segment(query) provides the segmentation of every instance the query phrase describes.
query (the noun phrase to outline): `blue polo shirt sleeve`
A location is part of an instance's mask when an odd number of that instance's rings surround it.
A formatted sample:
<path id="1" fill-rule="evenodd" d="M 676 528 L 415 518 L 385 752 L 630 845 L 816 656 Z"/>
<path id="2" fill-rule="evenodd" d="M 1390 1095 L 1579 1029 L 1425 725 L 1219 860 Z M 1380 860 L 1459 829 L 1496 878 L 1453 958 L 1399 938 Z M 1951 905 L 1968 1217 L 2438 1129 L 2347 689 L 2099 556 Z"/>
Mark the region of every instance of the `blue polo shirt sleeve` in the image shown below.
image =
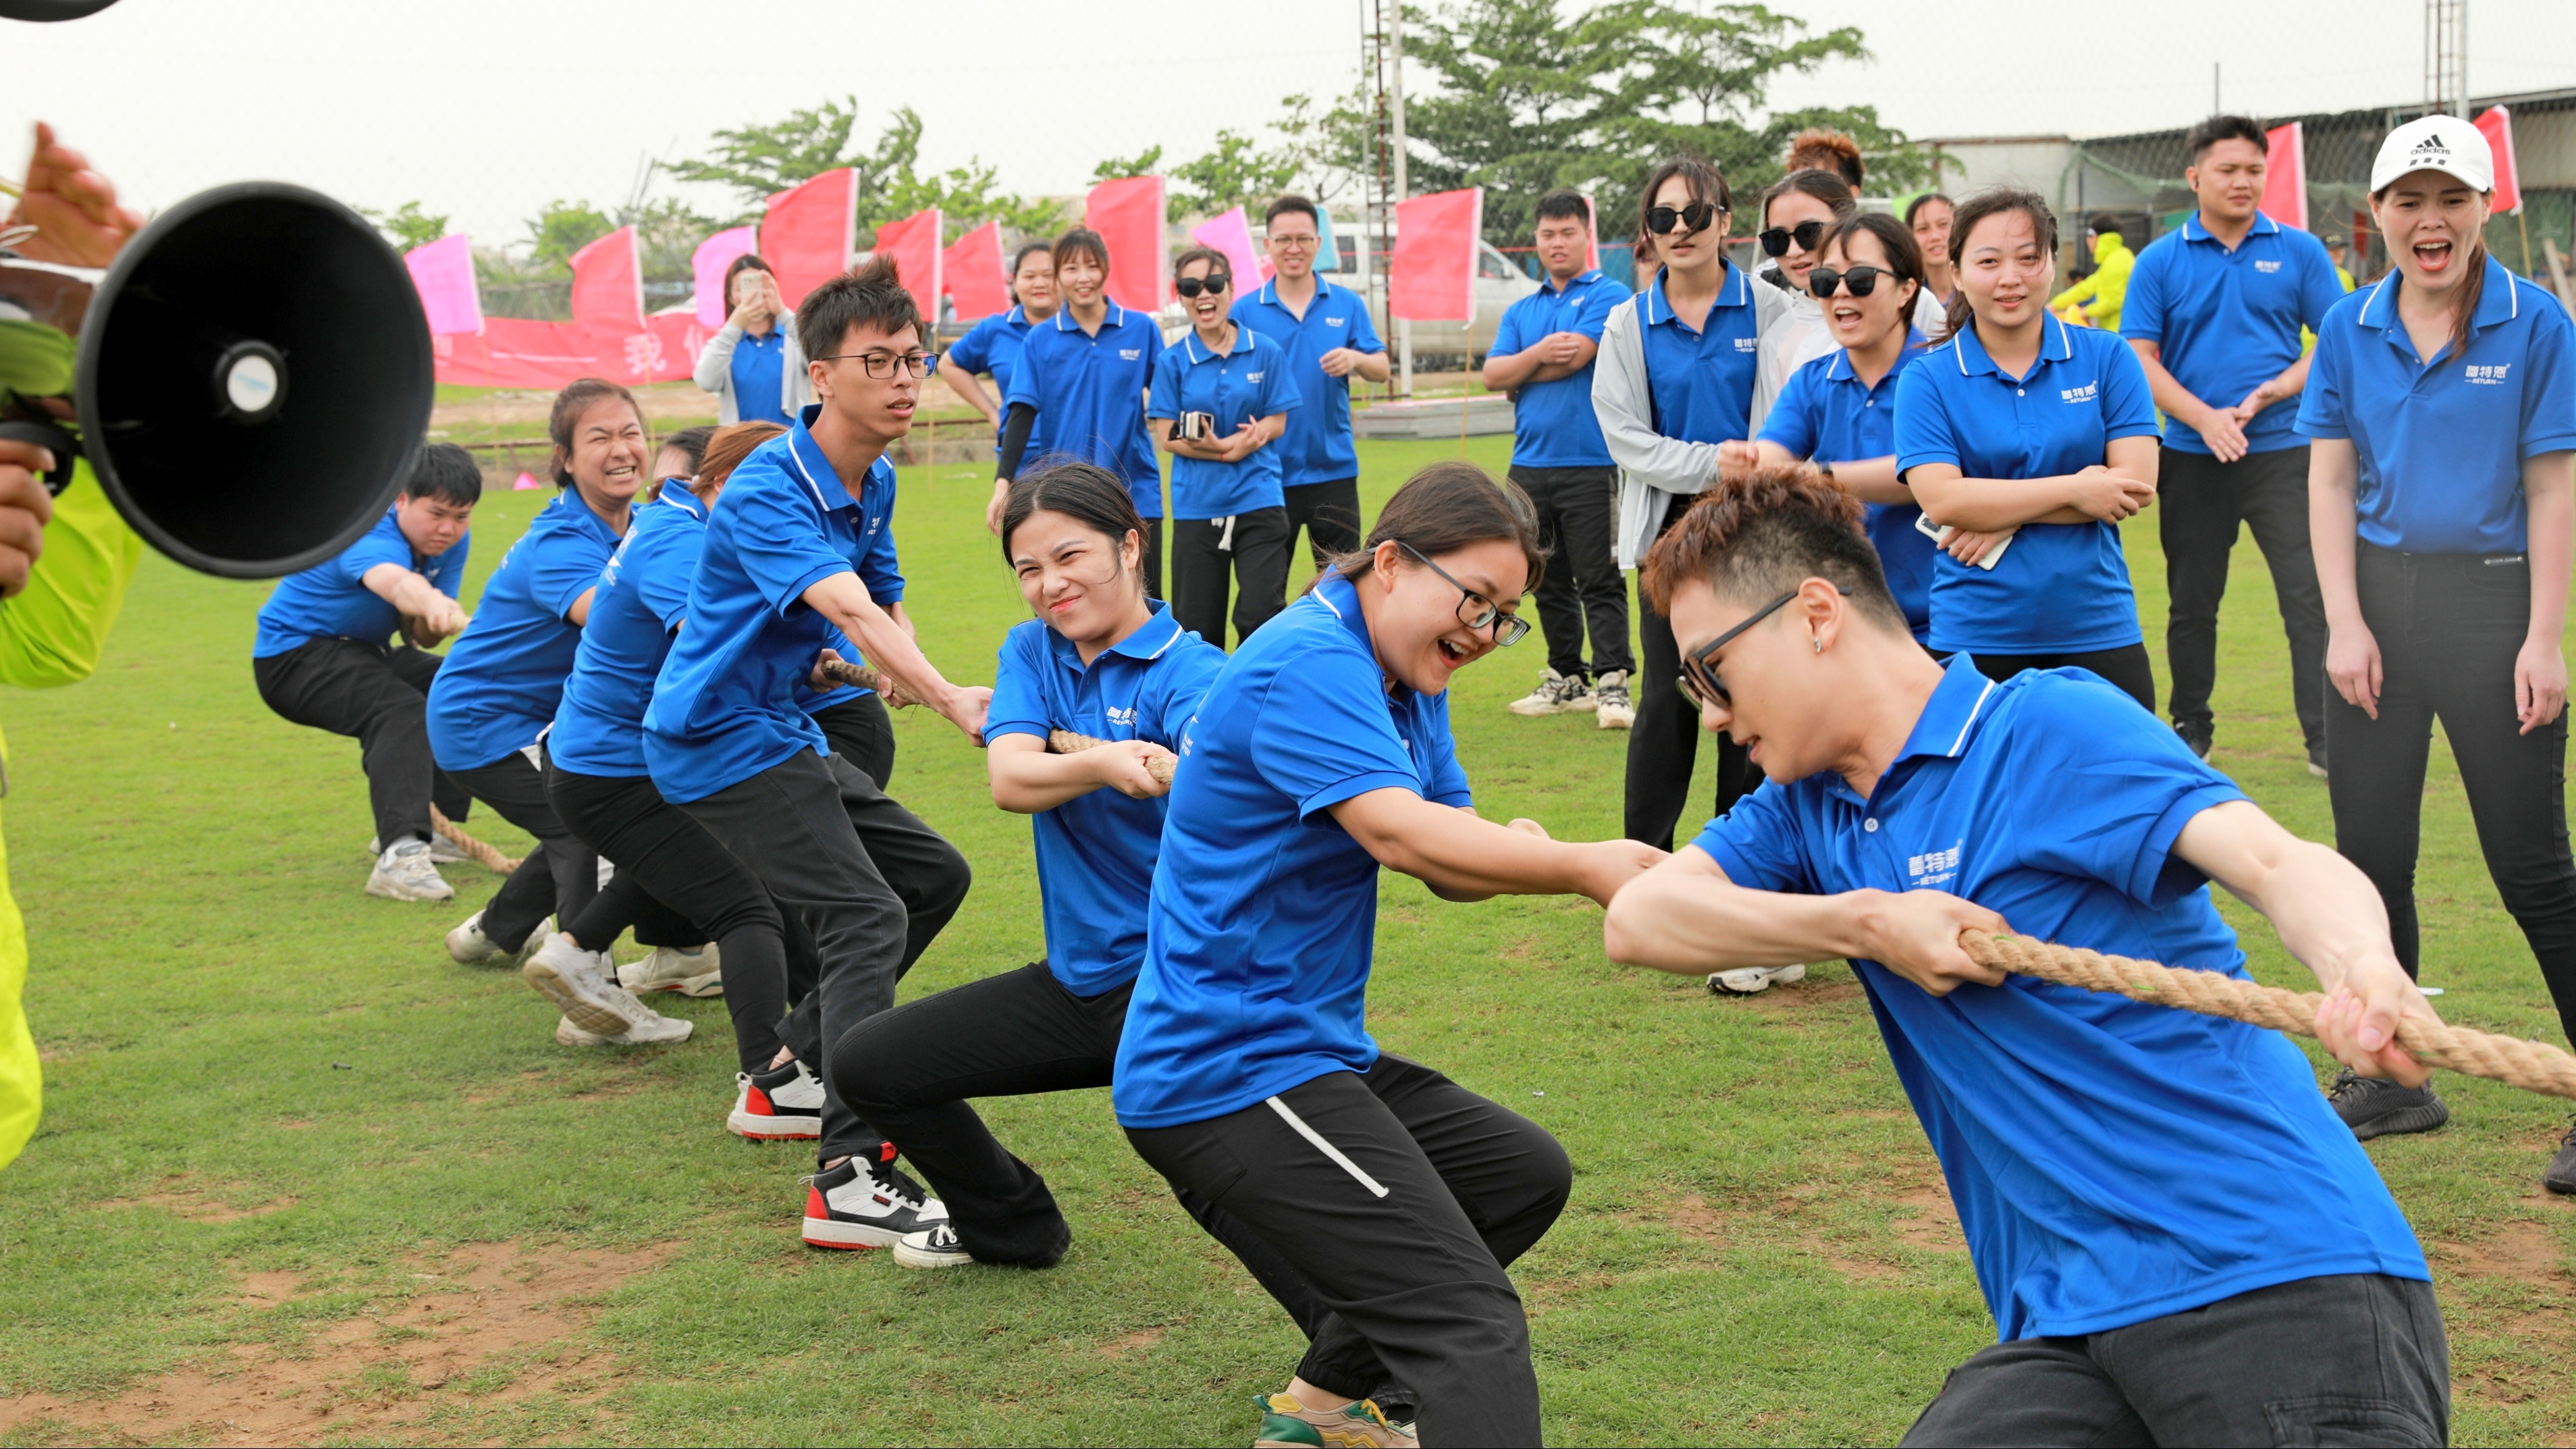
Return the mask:
<path id="1" fill-rule="evenodd" d="M 690 547 L 684 555 L 674 550 L 670 567 L 656 567 L 629 574 L 628 581 L 637 591 L 638 600 L 666 633 L 680 627 L 685 617 L 700 547 Z"/>
<path id="2" fill-rule="evenodd" d="M 391 563 L 407 570 L 412 569 L 412 552 L 407 540 L 401 535 L 398 524 L 390 528 L 372 529 L 337 557 L 329 567 L 344 583 L 362 588 L 365 574 L 380 564 Z"/>
<path id="3" fill-rule="evenodd" d="M 1013 627 L 998 652 L 996 674 L 985 727 L 986 740 L 1008 735 L 1032 735 L 1043 741 L 1052 728 L 1046 703 L 1043 672 L 1047 665 L 1048 643 L 1043 622 L 1032 620 Z"/>
<path id="4" fill-rule="evenodd" d="M 969 374 L 986 372 L 990 359 L 990 342 L 998 317 L 989 317 L 980 321 L 965 335 L 947 349 L 941 360 L 942 365 L 959 369 Z"/>
<path id="5" fill-rule="evenodd" d="M 1470 783 L 1458 759 L 1448 713 L 1448 696 L 1445 692 L 1424 711 L 1426 743 L 1432 752 L 1431 787 L 1427 797 L 1434 803 L 1462 808 L 1472 806 L 1473 798 Z"/>
<path id="6" fill-rule="evenodd" d="M 895 480 L 893 468 L 881 460 L 869 486 L 872 490 L 881 486 L 887 493 L 882 524 L 871 537 L 858 562 L 856 571 L 869 592 L 871 599 L 881 607 L 888 607 L 902 601 L 905 591 L 905 580 L 899 569 L 898 552 L 892 521 Z"/>
<path id="7" fill-rule="evenodd" d="M 1207 692 L 1230 659 L 1226 653 L 1194 636 L 1175 645 L 1163 660 L 1157 661 L 1149 676 L 1150 709 L 1139 725 L 1139 734 L 1166 741 L 1177 741 Z"/>
<path id="8" fill-rule="evenodd" d="M 1182 411 L 1183 382 L 1188 362 L 1185 342 L 1175 342 L 1160 351 L 1153 368 L 1147 416 L 1152 419 L 1177 419 Z"/>
<path id="9" fill-rule="evenodd" d="M 2119 336 L 2125 340 L 2160 342 L 2165 328 L 2169 261 L 2179 255 L 2180 233 L 2174 233 L 2175 241 L 2168 244 L 2160 240 L 2142 251 L 2132 269 L 2120 315 Z"/>
<path id="10" fill-rule="evenodd" d="M 2576 368 L 2570 368 L 2570 334 L 2576 334 L 2576 324 L 2554 299 L 2537 295 L 2538 314 L 2533 321 L 2524 357 L 2527 379 L 2524 391 L 2519 455 L 2526 459 L 2542 453 L 2576 448 Z"/>
<path id="11" fill-rule="evenodd" d="M 1912 468 L 1926 463 L 1962 466 L 1961 453 L 1950 416 L 1948 400 L 1933 375 L 1938 367 L 1948 365 L 1947 360 L 1926 357 L 1916 365 L 1907 367 L 1897 383 L 1895 436 L 1900 480 Z"/>
<path id="12" fill-rule="evenodd" d="M 1732 883 L 1750 889 L 1799 894 L 1816 894 L 1816 883 L 1802 853 L 1801 824 L 1786 789 L 1766 780 L 1724 815 L 1711 820 L 1691 844 L 1718 864 Z"/>
<path id="13" fill-rule="evenodd" d="M 2130 437 L 2159 435 L 2161 430 L 2148 379 L 2135 352 L 2119 337 L 2096 333 L 2102 337 L 2106 356 L 2102 369 L 2103 394 L 2102 409 L 2106 441 Z M 1909 376 L 1920 369 L 1908 368 Z M 1900 428 L 1902 422 L 1900 383 Z"/>
<path id="14" fill-rule="evenodd" d="M 2192 818 L 2214 806 L 2247 798 L 2233 783 L 2194 756 L 2181 738 L 2105 680 L 2052 671 L 2025 683 L 2026 695 L 2012 721 L 2013 738 L 2006 751 L 2018 819 L 2045 823 L 2045 828 L 2017 832 L 2020 859 L 2037 869 L 2104 882 L 2151 910 L 2166 907 L 2208 883 L 2206 875 L 2172 852 L 2175 841 Z"/>
<path id="15" fill-rule="evenodd" d="M 773 614 L 783 617 L 800 604 L 803 592 L 822 579 L 852 570 L 850 564 L 816 525 L 811 510 L 790 485 L 729 492 L 723 503 L 732 523 L 731 536 L 737 563 Z"/>
<path id="16" fill-rule="evenodd" d="M 1575 316 L 1568 319 L 1566 330 L 1576 332 L 1598 344 L 1604 334 L 1607 318 L 1614 309 L 1633 295 L 1631 290 L 1618 282 L 1604 278 L 1592 286 L 1587 292 Z"/>
<path id="17" fill-rule="evenodd" d="M 1036 409 L 1040 406 L 1041 392 L 1040 380 L 1045 368 L 1045 350 L 1039 343 L 1037 329 L 1033 328 L 1018 363 L 1014 366 L 1004 403 L 1005 408 L 1011 405 L 1025 403 Z"/>
<path id="18" fill-rule="evenodd" d="M 1377 789 L 1396 788 L 1421 795 L 1422 781 L 1389 716 L 1383 684 L 1373 660 L 1361 651 L 1315 651 L 1308 653 L 1295 671 L 1282 670 L 1269 681 L 1245 752 L 1264 782 L 1296 802 L 1301 817 L 1310 825 L 1332 805 Z"/>
<path id="19" fill-rule="evenodd" d="M 1535 342 L 1536 338 L 1524 336 L 1523 319 L 1528 312 L 1533 299 L 1544 296 L 1544 291 L 1516 300 L 1507 308 L 1497 326 L 1497 332 L 1488 351 L 1488 357 L 1512 355 L 1525 350 Z"/>
<path id="20" fill-rule="evenodd" d="M 1250 415 L 1261 418 L 1285 413 L 1303 405 L 1302 392 L 1292 374 L 1285 351 L 1274 342 L 1255 334 L 1255 357 L 1262 365 L 1262 380 L 1256 389 Z M 1157 396 L 1159 401 L 1160 390 L 1158 377 Z"/>
<path id="21" fill-rule="evenodd" d="M 571 607 L 582 594 L 598 584 L 603 564 L 578 530 L 566 528 L 549 536 L 530 562 L 530 599 L 542 603 L 556 619 L 568 620 Z M 558 506 L 584 507 L 578 498 L 568 494 Z"/>
<path id="22" fill-rule="evenodd" d="M 2307 382 L 2302 392 L 2294 426 L 2296 432 L 2311 439 L 2349 440 L 2350 430 L 2346 399 L 2346 353 L 2352 333 L 2359 331 L 2330 310 L 2328 318 L 2313 327 L 2317 335 Z M 2356 293 L 2337 303 L 2337 308 L 2363 299 L 2368 294 Z"/>
<path id="23" fill-rule="evenodd" d="M 1352 292 L 1353 314 L 1346 345 L 1356 351 L 1364 353 L 1382 353 L 1387 349 L 1376 332 L 1365 299 Z"/>
<path id="24" fill-rule="evenodd" d="M 1829 366 L 1837 354 L 1828 353 L 1826 357 L 1801 365 L 1790 376 L 1765 419 L 1758 441 L 1771 442 L 1786 449 L 1801 460 L 1813 457 L 1817 445 L 1819 398 L 1817 386 L 1819 366 Z"/>

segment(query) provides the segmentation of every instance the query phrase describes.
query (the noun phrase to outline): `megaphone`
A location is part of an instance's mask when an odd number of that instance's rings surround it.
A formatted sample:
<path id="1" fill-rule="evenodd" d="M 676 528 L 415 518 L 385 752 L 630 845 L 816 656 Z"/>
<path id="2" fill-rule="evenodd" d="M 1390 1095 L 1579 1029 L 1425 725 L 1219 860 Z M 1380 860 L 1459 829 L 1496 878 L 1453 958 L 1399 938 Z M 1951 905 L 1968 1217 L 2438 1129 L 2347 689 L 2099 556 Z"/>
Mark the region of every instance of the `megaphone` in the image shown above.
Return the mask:
<path id="1" fill-rule="evenodd" d="M 0 435 L 51 447 L 61 465 L 46 481 L 57 492 L 71 481 L 73 455 L 84 456 L 118 512 L 155 548 L 189 568 L 231 578 L 266 578 L 291 573 L 337 555 L 380 519 L 415 463 L 435 396 L 428 322 L 403 259 L 358 215 L 327 196 L 287 183 L 253 182 L 218 187 L 183 200 L 131 238 L 105 274 L 0 256 Z"/>

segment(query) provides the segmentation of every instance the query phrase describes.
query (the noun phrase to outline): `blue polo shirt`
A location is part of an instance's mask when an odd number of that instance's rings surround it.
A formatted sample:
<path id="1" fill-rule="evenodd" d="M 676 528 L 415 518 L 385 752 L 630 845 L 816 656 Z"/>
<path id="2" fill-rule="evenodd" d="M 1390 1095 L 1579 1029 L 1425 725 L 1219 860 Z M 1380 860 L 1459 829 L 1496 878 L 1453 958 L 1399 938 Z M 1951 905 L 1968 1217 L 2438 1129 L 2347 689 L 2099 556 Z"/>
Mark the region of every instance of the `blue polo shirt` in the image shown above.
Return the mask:
<path id="1" fill-rule="evenodd" d="M 1561 379 L 1522 385 L 1515 393 L 1513 465 L 1524 467 L 1607 467 L 1613 464 L 1591 405 L 1593 364 Z M 1633 292 L 1596 269 L 1587 271 L 1558 287 L 1552 278 L 1544 279 L 1539 290 L 1512 303 L 1500 320 L 1491 354 L 1517 354 L 1556 332 L 1575 332 L 1599 344 L 1608 313 Z"/>
<path id="2" fill-rule="evenodd" d="M 2421 363 L 2396 312 L 2400 273 L 2343 299 L 2317 329 L 2317 347 L 2297 420 L 2298 431 L 2311 438 L 2350 439 L 2358 456 L 2358 534 L 2368 544 L 2420 553 L 2511 554 L 2527 548 L 2526 502 L 2521 488 L 2521 463 L 2539 453 L 2576 448 L 2576 365 L 2570 365 L 2570 317 L 2556 298 L 2489 258 L 2467 348 L 2456 356 L 2447 341 L 2431 366 Z"/>
<path id="3" fill-rule="evenodd" d="M 561 769 L 589 776 L 631 778 L 648 774 L 642 750 L 642 721 L 658 674 L 686 614 L 689 591 L 704 541 L 707 507 L 675 481 L 666 484 L 656 502 L 637 509 L 628 534 L 605 566 L 547 742 L 547 754 Z"/>
<path id="4" fill-rule="evenodd" d="M 2258 211 L 2251 231 L 2232 252 L 2209 233 L 2197 212 L 2182 228 L 2155 240 L 2139 253 L 2130 277 L 2119 328 L 2122 338 L 2158 343 L 2162 365 L 2190 392 L 2213 407 L 2231 407 L 2297 361 L 2304 346 L 2301 329 L 2315 329 L 2346 293 L 2320 240 L 2306 231 L 2286 228 Z M 2286 399 L 2265 408 L 2244 425 L 2249 451 L 2262 452 L 2304 445 L 2293 426 L 2298 407 Z M 2194 427 L 2168 419 L 2163 443 L 2179 451 L 2208 455 L 2209 447 Z"/>
<path id="5" fill-rule="evenodd" d="M 386 562 L 421 574 L 431 585 L 452 598 L 458 598 L 470 549 L 470 531 L 441 555 L 420 556 L 400 530 L 397 513 L 392 509 L 338 557 L 282 579 L 259 611 L 252 658 L 271 658 L 323 638 L 345 638 L 382 646 L 401 623 L 398 609 L 362 583 L 365 573 Z"/>
<path id="6" fill-rule="evenodd" d="M 995 384 L 995 396 L 1002 398 L 1006 417 L 1009 392 L 1031 325 L 1022 308 L 1015 304 L 1007 312 L 983 318 L 943 354 L 940 365 L 970 373 L 990 374 Z M 1044 419 L 1042 414 L 1033 421 L 1024 456 L 1032 459 L 1045 456 Z"/>
<path id="7" fill-rule="evenodd" d="M 1379 1054 L 1363 1020 L 1377 905 L 1378 863 L 1327 813 L 1330 806 L 1373 790 L 1397 788 L 1447 806 L 1472 803 L 1451 736 L 1446 698 L 1386 688 L 1353 586 L 1331 574 L 1241 645 L 1186 724 L 1152 892 L 1147 948 L 1114 1068 L 1113 1106 L 1123 1126 L 1145 1128 L 1181 1125 L 1229 1114 L 1331 1072 L 1368 1070 Z"/>
<path id="8" fill-rule="evenodd" d="M 800 598 L 805 589 L 834 574 L 855 572 L 879 606 L 900 602 L 903 592 L 889 524 L 896 497 L 896 470 L 882 457 L 872 466 L 854 500 L 809 430 L 821 407 L 814 403 L 788 432 L 760 446 L 731 474 L 707 524 L 704 546 L 686 607 L 687 623 L 663 664 L 645 720 L 644 754 L 651 778 L 666 800 L 682 805 L 729 788 L 808 749 L 827 754 L 828 742 L 797 700 L 819 653 L 838 636 L 832 624 Z"/>
<path id="9" fill-rule="evenodd" d="M 1247 326 L 1236 324 L 1233 348 L 1222 357 L 1210 351 L 1192 329 L 1160 354 L 1154 373 L 1148 418 L 1173 419 L 1188 411 L 1213 414 L 1217 439 L 1229 437 L 1246 422 L 1286 413 L 1291 429 L 1302 401 L 1281 346 Z M 1171 471 L 1172 516 L 1179 519 L 1213 519 L 1284 505 L 1281 462 L 1286 433 L 1239 462 L 1230 463 L 1173 455 Z"/>
<path id="10" fill-rule="evenodd" d="M 1043 738 L 1060 728 L 1106 740 L 1145 740 L 1177 750 L 1185 724 L 1228 659 L 1222 650 L 1180 627 L 1163 603 L 1155 601 L 1151 620 L 1084 666 L 1073 644 L 1040 620 L 1025 620 L 1010 631 L 1001 647 L 985 739 L 1021 734 Z M 1146 953 L 1148 905 L 1169 798 L 1134 799 L 1104 786 L 1031 816 L 1050 971 L 1071 994 L 1090 998 L 1133 980 Z"/>
<path id="11" fill-rule="evenodd" d="M 1887 374 L 1874 386 L 1864 386 L 1851 368 L 1848 352 L 1840 349 L 1801 365 L 1789 377 L 1765 421 L 1759 440 L 1775 443 L 1804 460 L 1834 464 L 1888 457 L 1895 453 L 1895 398 L 1898 378 L 1924 352 L 1922 334 L 1909 330 L 1907 344 Z M 1865 528 L 1880 557 L 1886 579 L 1918 643 L 1929 639 L 1930 595 L 1936 546 L 1915 526 L 1923 511 L 1913 504 L 1865 504 Z"/>
<path id="12" fill-rule="evenodd" d="M 781 406 L 786 333 L 774 322 L 765 336 L 755 337 L 746 332 L 738 339 L 729 364 L 740 422 L 776 422 L 783 425 L 792 421 Z"/>
<path id="13" fill-rule="evenodd" d="M 1097 334 L 1087 333 L 1074 321 L 1069 304 L 1029 330 L 1005 400 L 1033 405 L 1050 447 L 1104 467 L 1127 483 L 1142 518 L 1162 517 L 1161 474 L 1146 428 L 1144 400 L 1164 341 L 1153 318 L 1111 302 Z"/>
<path id="14" fill-rule="evenodd" d="M 538 513 L 483 586 L 472 621 L 447 654 L 427 697 L 426 723 L 435 760 L 441 769 L 455 771 L 488 766 L 534 743 L 554 717 L 583 632 L 566 617 L 579 596 L 594 587 L 621 537 L 568 484 Z"/>
<path id="15" fill-rule="evenodd" d="M 2310 1061 L 2282 1035 L 2249 1025 L 2017 976 L 1935 997 L 1871 960 L 1855 961 L 1897 1074 L 1941 1163 L 2001 1340 L 2107 1331 L 2276 1284 L 2337 1273 L 2430 1277 L 2411 1230 L 2370 1160 L 2318 1091 Z M 1866 802 L 1832 771 L 1783 787 L 1767 782 L 1693 842 L 1742 887 L 1797 894 L 1939 889 L 1999 912 L 2018 933 L 2070 945 L 2245 978 L 2244 958 L 2198 870 L 2172 852 L 2181 829 L 2203 810 L 2245 797 L 2129 697 L 2085 670 L 2034 671 L 1994 684 L 1966 656 L 1953 661 L 1891 768 Z"/>
<path id="16" fill-rule="evenodd" d="M 1346 347 L 1362 353 L 1379 354 L 1387 350 L 1374 329 L 1366 300 L 1358 293 L 1320 277 L 1302 319 L 1278 298 L 1276 279 L 1234 303 L 1231 318 L 1279 344 L 1288 356 L 1290 377 L 1305 405 L 1290 414 L 1288 429 L 1279 443 L 1285 487 L 1357 478 L 1358 466 L 1351 428 L 1349 378 L 1326 376 L 1319 363 L 1323 353 Z"/>
<path id="17" fill-rule="evenodd" d="M 1905 371 L 1898 388 L 1896 448 L 1900 475 L 1924 463 L 1952 463 L 1968 478 L 2021 479 L 2070 474 L 2103 462 L 2109 440 L 2158 434 L 2157 419 L 2142 364 L 2117 333 L 2070 327 L 2052 316 L 2045 323 L 2040 354 L 2026 378 L 2009 378 L 1988 356 L 1971 325 Z M 1930 645 L 1934 650 L 2005 654 L 2087 652 L 2140 643 L 2142 635 L 2117 527 L 2095 520 L 2081 524 L 2025 524 L 1992 570 L 1962 564 L 1942 553 L 1934 559 Z"/>
<path id="18" fill-rule="evenodd" d="M 1758 357 L 1759 320 L 1748 274 L 1728 261 L 1719 292 L 1698 332 L 1678 318 L 1668 302 L 1662 273 L 1637 301 L 1655 427 L 1660 436 L 1691 442 L 1711 443 L 1746 439 Z"/>

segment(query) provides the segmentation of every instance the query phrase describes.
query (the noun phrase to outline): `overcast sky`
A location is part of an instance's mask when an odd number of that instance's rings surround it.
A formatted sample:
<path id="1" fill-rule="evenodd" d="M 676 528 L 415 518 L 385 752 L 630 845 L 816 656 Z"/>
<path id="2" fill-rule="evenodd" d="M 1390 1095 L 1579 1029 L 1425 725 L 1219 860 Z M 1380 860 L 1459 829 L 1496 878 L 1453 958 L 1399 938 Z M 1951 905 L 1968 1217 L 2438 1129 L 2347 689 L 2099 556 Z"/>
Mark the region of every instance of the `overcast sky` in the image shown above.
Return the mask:
<path id="1" fill-rule="evenodd" d="M 17 174 L 30 120 L 48 118 L 147 208 L 229 179 L 299 180 L 357 204 L 385 208 L 416 198 L 486 244 L 518 240 L 526 217 L 557 196 L 611 205 L 626 197 L 646 158 L 698 155 L 711 131 L 855 93 L 871 134 L 895 106 L 912 105 L 925 118 L 924 162 L 941 170 L 976 155 L 999 165 L 1003 185 L 1029 195 L 1079 191 L 1097 160 L 1160 143 L 1168 156 L 1196 156 L 1219 127 L 1262 128 L 1288 92 L 1336 93 L 1351 84 L 1361 59 L 1361 0 L 1119 0 L 1111 5 L 1013 0 L 758 0 L 565 3 L 561 0 L 124 0 L 96 17 L 57 26 L 0 21 L 0 174 Z M 2281 113 L 2411 101 L 2422 96 L 2422 0 L 2347 0 L 2330 8 L 2239 0 L 2165 0 L 1993 10 L 1920 0 L 1777 0 L 1815 26 L 1858 25 L 1877 57 L 1782 85 L 1775 104 L 1876 103 L 1885 119 L 1919 136 L 2118 132 L 2182 124 L 2207 112 L 2215 60 L 2229 108 Z M 2576 86 L 2576 48 L 2565 0 L 2476 0 L 2468 69 L 2474 95 Z"/>

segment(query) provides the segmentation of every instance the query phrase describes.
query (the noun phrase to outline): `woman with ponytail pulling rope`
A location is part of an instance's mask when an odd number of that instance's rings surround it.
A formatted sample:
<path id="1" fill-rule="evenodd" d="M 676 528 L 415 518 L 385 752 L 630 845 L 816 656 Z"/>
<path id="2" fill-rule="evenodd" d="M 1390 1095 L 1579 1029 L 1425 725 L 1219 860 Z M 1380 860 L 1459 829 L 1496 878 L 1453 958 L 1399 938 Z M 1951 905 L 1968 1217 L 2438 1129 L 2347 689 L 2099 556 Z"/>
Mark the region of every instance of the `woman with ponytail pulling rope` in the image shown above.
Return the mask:
<path id="1" fill-rule="evenodd" d="M 2311 441 L 2309 519 L 2327 620 L 2326 756 L 2339 847 L 2378 887 L 2407 973 L 2419 969 L 2413 882 L 2430 728 L 2438 718 L 2454 751 L 2491 874 L 2532 949 L 2571 1038 L 2576 1036 L 2576 886 L 2564 811 L 2567 673 L 2560 642 L 2576 534 L 2576 372 L 2569 317 L 2557 300 L 2493 262 L 2482 243 L 2493 176 L 2485 138 L 2462 119 L 2436 114 L 2392 131 L 2374 161 L 2372 205 L 2395 265 L 2389 277 L 2340 301 L 2323 320 L 2296 426 Z M 2336 1109 L 2361 1137 L 2438 1128 L 2449 1112 L 2432 1090 L 2346 1077 L 2335 1086 Z M 2570 1132 L 2543 1177 L 2550 1191 L 2576 1194 L 2576 1132 Z"/>
<path id="2" fill-rule="evenodd" d="M 2158 455 L 2158 424 L 2141 364 L 2116 333 L 2067 326 L 2044 311 L 2058 244 L 2055 217 L 2036 193 L 1996 187 L 1970 197 L 1956 213 L 1950 247 L 1960 290 L 1949 308 L 1947 333 L 1899 383 L 1896 441 L 1899 473 L 1932 524 L 1943 529 L 1931 592 L 1931 649 L 1967 653 L 1996 680 L 2028 669 L 2085 668 L 2112 682 L 2152 712 L 2154 685 L 2117 524 L 2153 503 Z"/>

